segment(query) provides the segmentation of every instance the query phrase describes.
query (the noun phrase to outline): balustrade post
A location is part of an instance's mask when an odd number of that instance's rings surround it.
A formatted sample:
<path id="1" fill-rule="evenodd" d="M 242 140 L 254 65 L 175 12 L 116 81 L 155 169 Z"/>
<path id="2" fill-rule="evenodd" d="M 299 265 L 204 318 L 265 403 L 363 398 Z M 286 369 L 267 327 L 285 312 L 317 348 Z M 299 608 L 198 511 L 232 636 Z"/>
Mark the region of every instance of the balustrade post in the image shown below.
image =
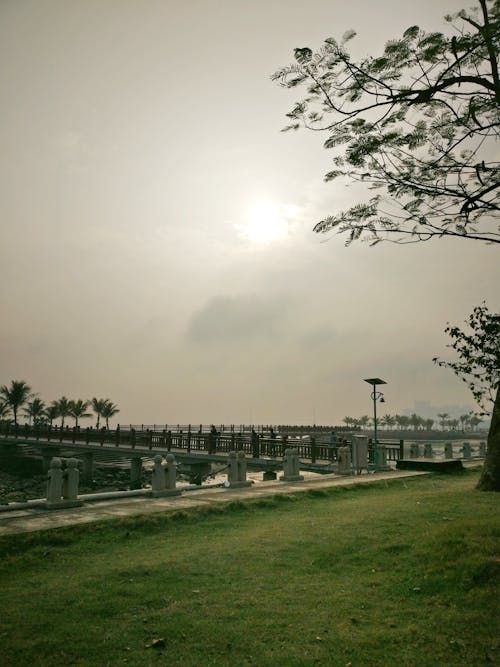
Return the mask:
<path id="1" fill-rule="evenodd" d="M 305 478 L 300 473 L 300 466 L 298 454 L 296 450 L 288 447 L 285 451 L 285 455 L 283 459 L 283 467 L 284 475 L 279 478 L 282 482 L 290 482 L 301 481 Z"/>
<path id="2" fill-rule="evenodd" d="M 313 436 L 310 437 L 311 447 L 311 461 L 313 464 L 316 463 L 317 453 L 316 438 Z"/>
<path id="3" fill-rule="evenodd" d="M 453 457 L 453 446 L 451 442 L 446 442 L 444 448 L 444 453 L 445 459 L 452 459 Z"/>
<path id="4" fill-rule="evenodd" d="M 167 451 L 168 449 L 169 453 L 172 447 L 172 432 L 173 431 L 169 430 L 167 432 L 167 438 L 166 442 L 167 446 Z"/>
<path id="5" fill-rule="evenodd" d="M 424 446 L 424 458 L 433 458 L 433 456 L 434 456 L 432 443 L 425 443 Z"/>
<path id="6" fill-rule="evenodd" d="M 115 431 L 115 443 L 117 447 L 121 444 L 121 432 L 120 425 L 118 424 Z"/>
<path id="7" fill-rule="evenodd" d="M 130 427 L 130 435 L 131 445 L 132 449 L 135 449 L 136 445 L 136 432 L 134 428 Z"/>
<path id="8" fill-rule="evenodd" d="M 404 441 L 402 438 L 399 442 L 399 457 L 400 459 L 404 459 Z"/>
<path id="9" fill-rule="evenodd" d="M 148 449 L 150 450 L 152 449 L 152 445 L 153 433 L 149 428 L 147 431 L 147 439 Z"/>
<path id="10" fill-rule="evenodd" d="M 462 448 L 462 455 L 464 459 L 468 459 L 472 458 L 472 453 L 471 446 L 469 442 L 464 442 Z"/>
<path id="11" fill-rule="evenodd" d="M 349 446 L 342 446 L 338 447 L 337 454 L 337 474 L 342 475 L 348 475 L 352 474 L 353 470 L 352 469 L 351 450 Z"/>

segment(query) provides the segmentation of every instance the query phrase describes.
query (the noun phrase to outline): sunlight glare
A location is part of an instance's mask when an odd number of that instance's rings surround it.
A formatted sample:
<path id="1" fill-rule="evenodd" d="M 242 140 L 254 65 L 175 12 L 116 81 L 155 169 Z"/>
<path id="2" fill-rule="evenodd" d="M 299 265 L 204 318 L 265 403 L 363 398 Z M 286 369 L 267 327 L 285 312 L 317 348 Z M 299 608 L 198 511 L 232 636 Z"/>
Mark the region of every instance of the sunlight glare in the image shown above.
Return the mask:
<path id="1" fill-rule="evenodd" d="M 241 230 L 244 237 L 251 242 L 262 244 L 268 244 L 275 241 L 283 240 L 288 237 L 289 227 L 288 218 L 291 212 L 290 205 L 282 206 L 278 206 L 270 202 L 257 202 L 248 207 L 246 215 L 246 221 Z"/>

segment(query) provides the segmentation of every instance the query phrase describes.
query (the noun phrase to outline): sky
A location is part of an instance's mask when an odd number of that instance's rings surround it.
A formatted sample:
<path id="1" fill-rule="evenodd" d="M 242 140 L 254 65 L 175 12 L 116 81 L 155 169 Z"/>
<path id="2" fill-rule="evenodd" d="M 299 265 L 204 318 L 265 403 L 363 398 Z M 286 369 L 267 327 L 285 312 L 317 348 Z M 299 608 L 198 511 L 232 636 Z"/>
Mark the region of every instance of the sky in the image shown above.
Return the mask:
<path id="1" fill-rule="evenodd" d="M 433 356 L 451 357 L 444 329 L 447 323 L 462 324 L 474 306 L 485 300 L 493 311 L 500 306 L 498 248 L 471 241 L 443 240 L 409 246 L 355 244 L 345 249 L 343 236 L 326 237 L 312 233 L 315 222 L 356 202 L 356 193 L 344 183 L 323 183 L 332 158 L 315 132 L 281 133 L 287 111 L 300 93 L 279 88 L 269 75 L 292 60 L 294 47 L 319 47 L 324 39 L 355 28 L 359 36 L 350 44 L 358 56 L 380 52 L 385 42 L 415 23 L 428 30 L 443 29 L 442 15 L 462 9 L 460 0 L 383 1 L 279 0 L 0 0 L 0 384 L 24 378 L 42 399 L 108 397 L 120 406 L 119 423 L 341 423 L 342 417 L 371 414 L 370 389 L 362 378 L 380 377 L 386 380 L 384 413 L 397 414 L 423 400 L 435 405 L 474 406 L 466 387 L 451 371 L 434 366 Z"/>

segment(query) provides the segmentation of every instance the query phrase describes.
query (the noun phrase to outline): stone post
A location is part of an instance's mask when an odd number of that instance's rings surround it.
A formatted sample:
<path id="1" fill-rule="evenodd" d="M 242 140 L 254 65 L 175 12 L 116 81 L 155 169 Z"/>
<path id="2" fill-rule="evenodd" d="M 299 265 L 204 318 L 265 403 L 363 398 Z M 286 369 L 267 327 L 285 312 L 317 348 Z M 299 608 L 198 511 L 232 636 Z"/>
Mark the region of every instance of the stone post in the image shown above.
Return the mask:
<path id="1" fill-rule="evenodd" d="M 461 449 L 462 451 L 462 455 L 464 459 L 471 459 L 472 457 L 472 451 L 471 446 L 469 442 L 464 442 Z"/>
<path id="2" fill-rule="evenodd" d="M 433 451 L 433 447 L 431 443 L 425 443 L 424 446 L 424 457 L 429 459 L 433 458 L 434 455 Z"/>
<path id="3" fill-rule="evenodd" d="M 135 457 L 131 459 L 131 478 L 130 489 L 140 489 L 142 485 L 142 461 L 141 457 Z"/>
<path id="4" fill-rule="evenodd" d="M 251 482 L 246 480 L 246 468 L 247 466 L 244 452 L 241 451 L 237 453 L 234 451 L 229 452 L 228 465 L 228 479 L 226 484 L 227 488 L 239 488 L 251 486 Z"/>
<path id="5" fill-rule="evenodd" d="M 452 459 L 453 457 L 453 446 L 451 442 L 446 442 L 444 448 L 444 453 L 445 459 Z"/>
<path id="6" fill-rule="evenodd" d="M 166 489 L 166 481 L 165 470 L 163 464 L 163 457 L 158 454 L 154 456 L 154 462 L 152 474 L 152 495 L 155 496 L 159 494 Z"/>
<path id="7" fill-rule="evenodd" d="M 166 458 L 166 462 L 163 461 L 163 457 L 159 454 L 154 457 L 154 464 L 152 478 L 152 497 L 160 497 L 180 495 L 181 491 L 176 489 L 176 478 L 177 472 L 175 458 L 173 454 L 169 453 Z"/>
<path id="8" fill-rule="evenodd" d="M 410 445 L 410 458 L 412 459 L 419 458 L 420 456 L 420 448 L 418 443 L 415 443 Z"/>
<path id="9" fill-rule="evenodd" d="M 378 461 L 377 470 L 381 471 L 385 471 L 392 470 L 390 466 L 388 465 L 387 460 L 387 446 L 379 444 L 377 448 L 378 456 Z"/>
<path id="10" fill-rule="evenodd" d="M 480 458 L 484 458 L 486 455 L 486 443 L 482 441 L 479 444 L 479 452 L 478 454 Z"/>
<path id="11" fill-rule="evenodd" d="M 61 503 L 62 495 L 63 478 L 62 467 L 62 462 L 60 458 L 54 457 L 51 461 L 48 473 L 47 496 L 47 501 L 46 506 L 49 508 L 59 507 Z"/>
<path id="12" fill-rule="evenodd" d="M 300 473 L 300 468 L 298 454 L 296 450 L 288 447 L 285 451 L 285 455 L 283 458 L 283 467 L 284 475 L 279 478 L 282 482 L 290 482 L 301 481 L 305 478 Z"/>
<path id="13" fill-rule="evenodd" d="M 351 452 L 350 447 L 346 446 L 342 446 L 337 448 L 337 474 L 342 475 L 351 475 L 353 471 L 352 472 Z"/>
<path id="14" fill-rule="evenodd" d="M 364 469 L 368 469 L 368 440 L 366 436 L 356 436 L 352 435 L 352 465 L 355 472 L 360 473 Z"/>
<path id="15" fill-rule="evenodd" d="M 63 480 L 62 495 L 65 502 L 65 506 L 71 505 L 72 506 L 77 506 L 82 505 L 82 501 L 78 501 L 78 492 L 79 478 L 78 461 L 74 458 L 69 458 L 66 463 L 67 467 L 63 475 Z"/>

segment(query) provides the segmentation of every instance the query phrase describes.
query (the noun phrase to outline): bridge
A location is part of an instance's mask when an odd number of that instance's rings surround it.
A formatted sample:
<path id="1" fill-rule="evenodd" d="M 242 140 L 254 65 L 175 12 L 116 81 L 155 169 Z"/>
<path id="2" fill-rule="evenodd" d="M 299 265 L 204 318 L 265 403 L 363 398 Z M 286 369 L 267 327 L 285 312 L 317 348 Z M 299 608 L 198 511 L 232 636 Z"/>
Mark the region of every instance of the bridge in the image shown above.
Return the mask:
<path id="1" fill-rule="evenodd" d="M 286 448 L 293 447 L 299 456 L 301 469 L 321 473 L 332 473 L 336 467 L 338 447 L 351 444 L 348 440 L 340 435 L 334 436 L 325 430 L 320 431 L 318 436 L 311 434 L 280 433 L 276 435 L 274 430 L 237 432 L 233 429 L 216 431 L 201 428 L 194 432 L 190 428 L 178 430 L 128 427 L 115 429 L 71 428 L 52 427 L 48 425 L 14 425 L 5 423 L 0 425 L 0 443 L 5 447 L 12 445 L 21 446 L 21 451 L 41 456 L 44 462 L 44 470 L 48 470 L 50 459 L 55 456 L 75 456 L 83 460 L 83 478 L 92 479 L 95 454 L 106 452 L 131 461 L 131 486 L 136 488 L 140 483 L 143 459 L 149 458 L 157 454 L 165 455 L 172 451 L 181 467 L 188 468 L 193 479 L 200 479 L 210 473 L 212 464 L 226 465 L 230 451 L 243 451 L 248 458 L 248 468 L 273 474 L 282 468 L 282 461 Z M 390 444 L 388 459 L 396 461 L 400 454 L 401 442 Z"/>

